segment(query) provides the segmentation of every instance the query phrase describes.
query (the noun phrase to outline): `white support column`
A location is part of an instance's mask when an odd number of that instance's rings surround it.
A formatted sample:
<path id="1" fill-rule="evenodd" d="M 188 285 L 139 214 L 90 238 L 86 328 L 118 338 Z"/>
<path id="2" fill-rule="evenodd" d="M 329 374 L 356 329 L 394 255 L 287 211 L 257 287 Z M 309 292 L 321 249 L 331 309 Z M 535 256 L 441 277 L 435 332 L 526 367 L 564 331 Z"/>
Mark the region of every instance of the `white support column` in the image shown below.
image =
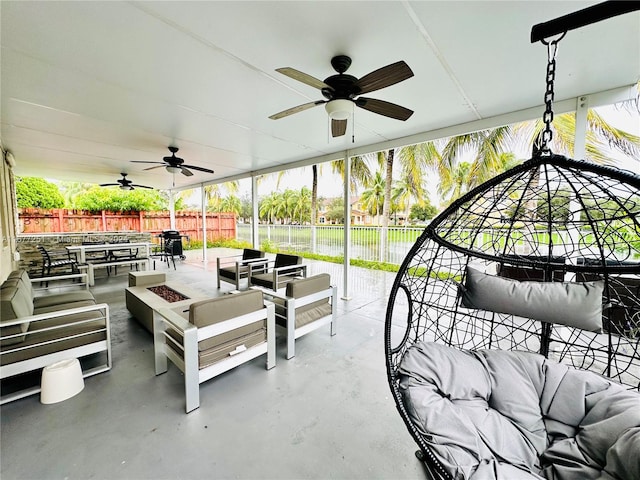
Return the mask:
<path id="1" fill-rule="evenodd" d="M 585 159 L 586 149 L 587 116 L 589 108 L 589 96 L 584 95 L 577 98 L 576 105 L 576 116 L 574 136 L 574 147 L 573 158 L 577 160 Z M 582 208 L 574 196 L 572 194 L 569 206 L 571 212 L 573 212 L 572 225 L 577 225 L 579 222 L 579 215 Z M 566 232 L 570 236 L 572 244 L 578 245 L 580 241 L 580 231 L 576 228 L 571 228 Z M 574 280 L 573 277 L 567 280 Z"/>
<path id="2" fill-rule="evenodd" d="M 252 202 L 252 215 L 251 219 L 252 237 L 252 243 L 254 249 L 259 249 L 259 222 L 258 199 L 258 193 L 257 176 L 253 175 L 251 178 L 252 182 L 251 186 Z"/>
<path id="3" fill-rule="evenodd" d="M 349 289 L 350 249 L 351 251 L 351 216 L 350 193 L 351 159 L 349 155 L 349 151 L 345 151 L 344 184 L 344 240 L 343 291 L 343 295 L 341 299 L 346 300 L 350 300 Z"/>
<path id="4" fill-rule="evenodd" d="M 172 230 L 176 230 L 175 208 L 175 193 L 173 190 L 169 190 L 169 205 L 170 225 L 170 229 Z"/>
<path id="5" fill-rule="evenodd" d="M 206 219 L 207 221 L 206 214 L 206 197 L 205 193 L 204 184 L 201 184 L 201 202 L 202 224 L 203 251 L 203 262 L 206 268 L 207 262 L 207 236 Z"/>
<path id="6" fill-rule="evenodd" d="M 589 96 L 585 95 L 578 97 L 576 104 L 576 115 L 573 159 L 584 159 L 586 152 L 586 142 L 587 120 L 587 116 L 589 108 Z"/>

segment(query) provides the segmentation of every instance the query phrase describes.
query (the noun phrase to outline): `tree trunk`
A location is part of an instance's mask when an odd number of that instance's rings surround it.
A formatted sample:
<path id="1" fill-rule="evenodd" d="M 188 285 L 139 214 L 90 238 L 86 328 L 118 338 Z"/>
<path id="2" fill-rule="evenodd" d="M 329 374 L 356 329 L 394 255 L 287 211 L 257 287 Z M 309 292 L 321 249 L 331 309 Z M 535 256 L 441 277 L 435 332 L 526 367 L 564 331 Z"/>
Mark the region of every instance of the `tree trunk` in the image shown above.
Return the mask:
<path id="1" fill-rule="evenodd" d="M 317 195 L 318 169 L 317 165 L 312 165 L 312 171 L 313 175 L 312 186 L 311 209 L 311 226 L 316 225 L 317 221 Z"/>
<path id="2" fill-rule="evenodd" d="M 381 239 L 382 245 L 382 256 L 381 261 L 386 263 L 388 255 L 388 241 L 387 243 L 389 220 L 390 214 L 391 196 L 392 176 L 395 151 L 394 149 L 390 149 L 387 153 L 386 161 L 385 191 L 383 205 L 383 211 Z"/>
<path id="3" fill-rule="evenodd" d="M 312 183 L 311 211 L 311 241 L 312 253 L 316 253 L 316 245 L 317 241 L 316 236 L 317 212 L 317 191 L 318 173 L 318 169 L 317 165 L 312 165 L 312 172 L 313 176 Z"/>

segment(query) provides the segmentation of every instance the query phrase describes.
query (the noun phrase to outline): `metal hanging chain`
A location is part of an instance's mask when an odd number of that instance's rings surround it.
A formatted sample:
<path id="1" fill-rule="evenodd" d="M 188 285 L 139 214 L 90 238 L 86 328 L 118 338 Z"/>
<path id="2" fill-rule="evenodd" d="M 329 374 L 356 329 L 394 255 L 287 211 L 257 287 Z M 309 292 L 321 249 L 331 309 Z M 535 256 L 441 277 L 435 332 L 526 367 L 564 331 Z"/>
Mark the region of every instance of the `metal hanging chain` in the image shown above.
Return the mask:
<path id="1" fill-rule="evenodd" d="M 541 40 L 547 47 L 548 59 L 546 75 L 546 89 L 544 98 L 545 106 L 545 110 L 542 118 L 545 125 L 542 135 L 542 144 L 540 150 L 541 155 L 551 155 L 550 145 L 553 137 L 553 133 L 551 127 L 554 117 L 553 107 L 554 93 L 554 86 L 556 62 L 556 57 L 558 49 L 558 43 L 564 36 L 566 32 L 556 39 L 551 41 Z"/>

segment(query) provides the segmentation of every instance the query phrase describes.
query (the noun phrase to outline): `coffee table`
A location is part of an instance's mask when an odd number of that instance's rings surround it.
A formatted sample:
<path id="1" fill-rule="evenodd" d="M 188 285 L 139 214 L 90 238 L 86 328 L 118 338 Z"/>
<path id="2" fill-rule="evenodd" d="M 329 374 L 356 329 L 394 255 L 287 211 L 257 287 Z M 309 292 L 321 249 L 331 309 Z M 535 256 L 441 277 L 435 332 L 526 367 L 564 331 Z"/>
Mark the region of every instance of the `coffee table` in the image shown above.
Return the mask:
<path id="1" fill-rule="evenodd" d="M 154 310 L 167 307 L 174 309 L 181 307 L 186 308 L 193 303 L 208 298 L 204 294 L 178 282 L 163 282 L 158 283 L 130 286 L 125 289 L 126 305 L 129 311 L 149 332 L 153 334 L 153 316 Z M 169 302 L 151 291 L 149 287 L 161 286 L 164 285 L 189 298 L 173 302 Z"/>

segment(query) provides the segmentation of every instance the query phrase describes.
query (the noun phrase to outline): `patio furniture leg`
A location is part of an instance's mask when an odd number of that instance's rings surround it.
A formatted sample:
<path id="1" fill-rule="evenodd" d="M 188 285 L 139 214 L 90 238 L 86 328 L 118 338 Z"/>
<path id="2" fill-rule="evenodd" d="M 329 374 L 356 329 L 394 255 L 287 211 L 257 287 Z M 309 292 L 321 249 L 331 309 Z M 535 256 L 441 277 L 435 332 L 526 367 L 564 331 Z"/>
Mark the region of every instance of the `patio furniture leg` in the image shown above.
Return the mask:
<path id="1" fill-rule="evenodd" d="M 332 311 L 331 330 L 331 336 L 335 336 L 337 333 L 337 307 L 336 303 L 337 299 L 337 288 L 335 285 L 332 289 L 332 294 L 331 307 Z"/>
<path id="2" fill-rule="evenodd" d="M 267 312 L 267 370 L 274 368 L 276 365 L 276 342 L 275 319 L 275 305 L 271 304 L 266 304 Z"/>
<path id="3" fill-rule="evenodd" d="M 295 356 L 295 300 L 293 299 L 288 301 L 287 310 L 287 356 L 286 354 L 287 361 Z"/>
<path id="4" fill-rule="evenodd" d="M 163 322 L 158 318 L 158 314 L 154 309 L 153 314 L 153 323 L 154 345 L 155 367 L 155 374 L 156 376 L 167 372 L 168 368 L 167 361 L 167 357 L 165 351 L 166 347 L 164 336 L 165 327 Z"/>
<path id="5" fill-rule="evenodd" d="M 184 368 L 185 386 L 186 408 L 186 414 L 199 407 L 199 375 L 198 352 L 197 330 L 195 328 L 184 332 Z"/>

